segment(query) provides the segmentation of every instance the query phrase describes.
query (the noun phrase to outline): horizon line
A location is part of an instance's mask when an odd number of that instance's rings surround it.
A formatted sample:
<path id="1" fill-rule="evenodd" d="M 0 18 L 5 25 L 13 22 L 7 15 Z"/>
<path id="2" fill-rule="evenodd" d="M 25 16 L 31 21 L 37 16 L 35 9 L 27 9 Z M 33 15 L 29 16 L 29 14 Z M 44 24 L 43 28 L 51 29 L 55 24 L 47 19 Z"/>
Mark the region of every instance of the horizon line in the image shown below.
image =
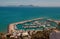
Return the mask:
<path id="1" fill-rule="evenodd" d="M 44 6 L 32 5 L 0 5 L 0 7 L 21 7 L 19 6 L 24 7 L 30 7 L 28 6 L 37 7 L 60 7 L 60 6 Z"/>

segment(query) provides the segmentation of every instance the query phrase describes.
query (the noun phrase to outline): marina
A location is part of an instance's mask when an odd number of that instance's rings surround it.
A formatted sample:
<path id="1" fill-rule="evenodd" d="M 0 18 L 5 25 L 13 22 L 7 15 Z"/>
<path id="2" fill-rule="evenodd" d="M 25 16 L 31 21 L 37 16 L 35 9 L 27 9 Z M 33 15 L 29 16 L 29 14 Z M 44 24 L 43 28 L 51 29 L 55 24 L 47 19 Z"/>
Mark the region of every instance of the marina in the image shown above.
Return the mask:
<path id="1" fill-rule="evenodd" d="M 27 21 L 17 22 L 17 23 L 13 23 L 9 25 L 8 31 L 9 33 L 17 31 L 19 29 L 17 28 L 18 25 L 20 26 L 20 25 L 22 25 L 20 30 L 24 30 L 25 29 L 26 30 L 32 29 L 32 30 L 39 30 L 39 29 L 42 29 L 43 30 L 44 28 L 46 28 L 46 27 L 49 28 L 50 26 L 51 28 L 57 27 L 58 23 L 60 23 L 60 21 L 52 20 L 52 19 L 47 19 L 44 21 L 44 18 L 37 18 L 37 19 L 33 19 L 33 20 L 26 20 Z M 44 22 L 39 22 L 40 20 L 43 20 Z M 28 22 L 33 22 L 30 24 Z M 55 23 L 55 25 L 53 23 Z M 52 22 L 53 22 L 53 23 Z M 27 24 L 26 24 L 27 23 Z M 51 27 L 52 26 L 52 27 Z"/>

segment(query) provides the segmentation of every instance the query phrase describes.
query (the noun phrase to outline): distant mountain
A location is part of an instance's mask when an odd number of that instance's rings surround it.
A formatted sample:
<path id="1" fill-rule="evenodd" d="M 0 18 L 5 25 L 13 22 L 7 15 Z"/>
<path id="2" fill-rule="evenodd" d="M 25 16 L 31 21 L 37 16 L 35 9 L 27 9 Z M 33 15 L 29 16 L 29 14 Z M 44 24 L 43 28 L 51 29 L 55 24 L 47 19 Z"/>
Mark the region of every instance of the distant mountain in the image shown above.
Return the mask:
<path id="1" fill-rule="evenodd" d="M 34 7 L 36 6 L 30 5 L 19 5 L 19 7 Z"/>

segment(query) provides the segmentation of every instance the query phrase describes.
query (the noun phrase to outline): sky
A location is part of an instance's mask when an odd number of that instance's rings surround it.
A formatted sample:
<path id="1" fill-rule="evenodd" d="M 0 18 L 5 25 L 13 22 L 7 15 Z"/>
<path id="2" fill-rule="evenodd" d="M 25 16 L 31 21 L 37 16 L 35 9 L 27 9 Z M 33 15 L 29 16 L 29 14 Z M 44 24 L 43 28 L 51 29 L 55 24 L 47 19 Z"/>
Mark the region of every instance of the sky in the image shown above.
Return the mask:
<path id="1" fill-rule="evenodd" d="M 60 0 L 0 0 L 0 6 L 4 6 L 11 5 L 18 5 L 16 6 L 21 5 L 28 5 L 41 6 L 56 6 L 60 7 Z"/>

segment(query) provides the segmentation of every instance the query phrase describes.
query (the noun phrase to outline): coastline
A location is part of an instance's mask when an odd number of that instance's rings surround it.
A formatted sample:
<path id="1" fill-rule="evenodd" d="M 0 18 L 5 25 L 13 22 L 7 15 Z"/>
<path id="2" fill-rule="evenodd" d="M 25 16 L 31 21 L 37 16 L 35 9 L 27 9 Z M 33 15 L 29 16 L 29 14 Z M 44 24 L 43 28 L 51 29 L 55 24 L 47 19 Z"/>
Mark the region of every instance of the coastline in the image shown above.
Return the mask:
<path id="1" fill-rule="evenodd" d="M 44 39 L 49 39 L 49 34 L 53 31 L 56 30 L 56 27 L 53 27 L 53 28 L 47 28 L 46 26 L 50 27 L 50 24 L 48 23 L 53 22 L 56 23 L 58 25 L 60 22 L 59 20 L 45 19 L 45 21 L 44 21 L 44 18 L 37 18 L 37 19 L 33 19 L 33 20 L 26 20 L 26 21 L 21 21 L 21 22 L 11 23 L 11 24 L 10 23 L 8 28 L 8 32 L 6 34 L 0 33 L 1 36 L 4 38 L 7 38 L 7 37 L 11 39 L 11 38 L 18 39 L 18 38 L 21 38 L 22 39 L 23 38 L 23 39 L 27 39 L 28 38 L 28 39 L 31 39 L 32 38 L 32 39 L 35 39 L 35 36 L 36 38 L 41 38 L 41 39 L 44 38 Z M 33 23 L 28 25 L 29 26 L 29 28 L 36 28 L 37 26 L 39 29 L 41 26 L 42 25 L 43 28 L 43 30 L 37 29 L 37 30 L 18 30 L 15 28 L 18 27 L 16 25 L 18 25 L 18 24 L 25 24 L 25 26 L 23 27 L 28 28 L 28 27 L 26 27 L 27 25 L 25 23 L 27 23 L 27 22 L 32 22 Z M 38 21 L 43 20 L 44 22 L 42 24 Z M 22 36 L 22 38 L 18 36 Z M 36 24 L 35 26 L 34 24 Z M 27 38 L 24 37 L 27 37 Z M 38 25 L 40 25 L 38 26 Z M 41 38 L 41 37 L 43 37 Z M 47 24 L 47 25 L 46 25 Z M 9 36 L 9 37 L 8 37 Z M 38 36 L 38 37 L 37 36 Z"/>

